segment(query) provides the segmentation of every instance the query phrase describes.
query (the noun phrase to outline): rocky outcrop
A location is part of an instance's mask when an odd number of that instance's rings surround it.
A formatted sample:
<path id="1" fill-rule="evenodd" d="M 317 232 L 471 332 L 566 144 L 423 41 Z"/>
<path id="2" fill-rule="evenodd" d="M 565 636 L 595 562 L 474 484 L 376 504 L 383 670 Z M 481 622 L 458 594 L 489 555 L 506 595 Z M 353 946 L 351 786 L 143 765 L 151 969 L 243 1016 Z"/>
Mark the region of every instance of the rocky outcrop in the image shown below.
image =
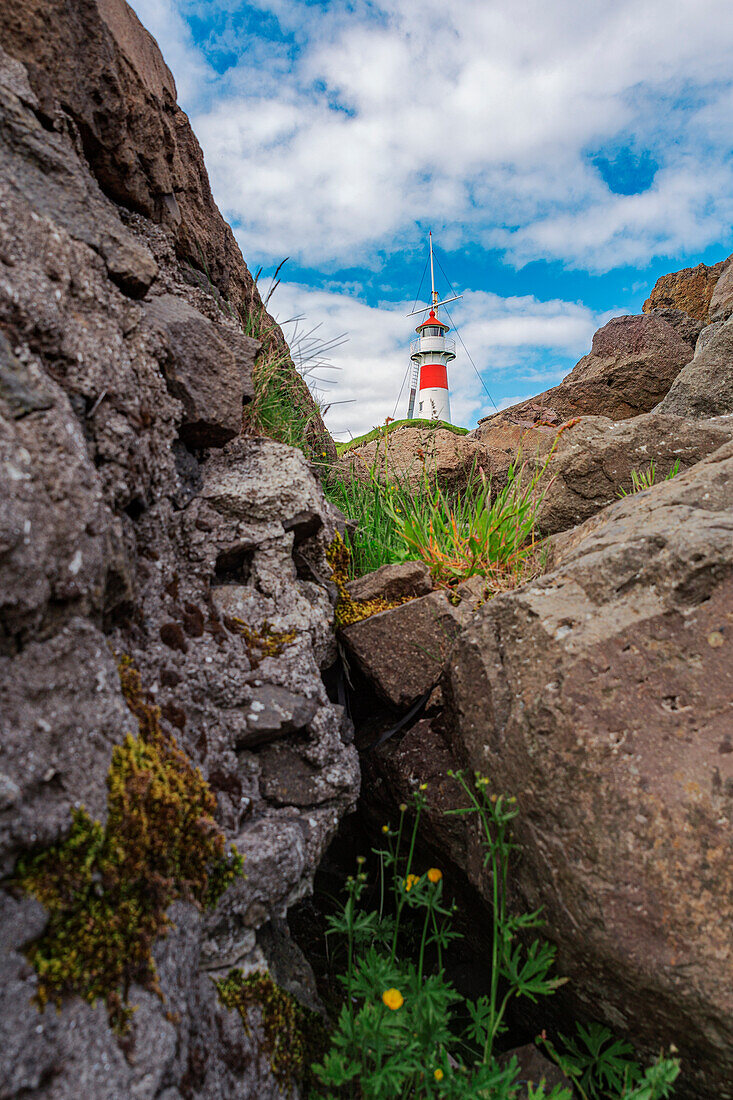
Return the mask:
<path id="1" fill-rule="evenodd" d="M 558 567 L 549 575 L 483 605 L 458 638 L 448 667 L 449 733 L 455 757 L 490 777 L 495 789 L 517 795 L 521 809 L 516 830 L 523 849 L 513 885 L 526 908 L 544 907 L 550 938 L 559 945 L 558 970 L 570 977 L 566 1009 L 602 1018 L 651 1052 L 673 1040 L 680 1048 L 684 1070 L 679 1096 L 729 1099 L 733 1077 L 733 946 L 730 935 L 733 901 L 730 852 L 733 805 L 733 745 L 731 741 L 733 583 L 733 445 L 727 444 L 685 473 L 638 496 L 619 501 L 569 535 Z M 467 872 L 482 890 L 488 888 L 469 849 L 463 857 Z"/>
<path id="2" fill-rule="evenodd" d="M 645 314 L 657 309 L 671 309 L 680 310 L 689 316 L 704 324 L 708 323 L 712 297 L 722 274 L 730 265 L 730 258 L 710 266 L 702 263 L 692 268 L 688 268 L 662 276 L 658 279 L 642 308 Z"/>
<path id="3" fill-rule="evenodd" d="M 665 308 L 644 315 L 614 318 L 594 334 L 591 352 L 584 356 L 560 384 L 540 395 L 480 421 L 473 437 L 482 442 L 497 423 L 526 427 L 542 424 L 557 426 L 573 417 L 581 415 L 600 415 L 619 420 L 652 410 L 665 395 L 681 370 L 693 358 L 695 343 L 703 325 L 678 310 Z"/>
<path id="4" fill-rule="evenodd" d="M 321 853 L 358 792 L 358 766 L 342 711 L 326 695 L 320 670 L 334 660 L 333 608 L 325 553 L 339 522 L 302 453 L 267 439 L 239 435 L 259 344 L 244 334 L 238 313 L 262 306 L 231 234 L 213 205 L 197 144 L 175 102 L 171 75 L 130 9 L 115 0 L 49 3 L 3 7 L 0 65 L 0 855 L 1 866 L 0 1097 L 162 1097 L 281 1096 L 288 1086 L 273 1074 L 257 1009 L 247 1025 L 218 998 L 212 979 L 230 968 L 268 965 L 257 936 L 308 890 Z M 61 998 L 61 1011 L 39 1011 L 32 997 L 41 988 L 28 951 L 48 927 L 48 912 L 15 880 L 24 861 L 63 842 L 81 805 L 102 831 L 124 752 L 150 753 L 162 744 L 181 773 L 214 807 L 212 820 L 197 811 L 188 829 L 206 828 L 245 856 L 246 870 L 207 912 L 183 891 L 151 945 L 160 989 L 142 976 L 127 990 L 108 989 L 97 1004 L 80 978 Z M 110 1027 L 107 1009 L 118 993 L 138 1009 L 122 1037 Z M 195 275 L 194 245 L 211 273 L 210 283 Z M 132 695 L 119 670 L 138 671 L 140 690 Z M 134 799 L 154 780 L 141 764 Z M 135 874 L 158 873 L 143 860 Z M 108 888 L 101 876 L 89 898 Z"/>

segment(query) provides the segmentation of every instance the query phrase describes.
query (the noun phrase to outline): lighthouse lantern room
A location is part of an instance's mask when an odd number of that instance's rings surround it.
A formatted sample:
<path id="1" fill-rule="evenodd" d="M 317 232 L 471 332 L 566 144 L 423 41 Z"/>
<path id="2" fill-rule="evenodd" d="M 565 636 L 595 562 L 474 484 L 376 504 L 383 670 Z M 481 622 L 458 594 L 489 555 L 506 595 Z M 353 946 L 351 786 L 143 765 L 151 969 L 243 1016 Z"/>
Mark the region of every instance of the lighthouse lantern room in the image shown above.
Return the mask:
<path id="1" fill-rule="evenodd" d="M 418 339 L 412 341 L 410 349 L 412 365 L 408 418 L 414 417 L 451 422 L 450 401 L 447 372 L 447 366 L 455 357 L 455 341 L 445 338 L 450 326 L 438 318 L 435 310 L 446 302 L 439 302 L 435 286 L 433 259 L 432 236 L 430 232 L 429 239 L 429 251 L 431 274 L 431 305 L 413 312 L 420 313 L 430 310 L 428 318 L 416 327 Z M 456 301 L 462 295 L 458 295 L 446 301 Z M 415 397 L 418 405 L 415 409 Z"/>

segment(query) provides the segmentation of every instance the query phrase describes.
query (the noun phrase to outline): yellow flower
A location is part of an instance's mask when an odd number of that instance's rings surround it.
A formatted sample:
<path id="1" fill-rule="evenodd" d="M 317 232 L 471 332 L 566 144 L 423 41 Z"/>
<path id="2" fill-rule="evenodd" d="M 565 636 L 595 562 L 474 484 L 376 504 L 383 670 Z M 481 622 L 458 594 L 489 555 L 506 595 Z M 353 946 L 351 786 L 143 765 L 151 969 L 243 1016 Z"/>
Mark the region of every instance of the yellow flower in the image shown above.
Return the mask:
<path id="1" fill-rule="evenodd" d="M 419 876 L 414 874 L 409 874 L 405 880 L 405 889 L 408 893 L 411 888 L 419 882 Z"/>
<path id="2" fill-rule="evenodd" d="M 419 789 L 420 791 L 424 791 L 427 790 L 427 783 L 424 783 L 420 784 Z"/>
<path id="3" fill-rule="evenodd" d="M 394 1011 L 398 1010 L 404 1003 L 404 998 L 398 989 L 394 988 L 390 988 L 382 994 L 382 1000 L 386 1007 Z"/>
<path id="4" fill-rule="evenodd" d="M 389 826 L 385 824 L 385 825 L 382 826 L 382 833 L 384 834 L 388 834 L 389 832 Z"/>
<path id="5" fill-rule="evenodd" d="M 441 1068 L 437 1068 L 434 1072 L 434 1076 L 436 1081 L 440 1081 L 444 1078 L 444 1073 Z"/>
<path id="6" fill-rule="evenodd" d="M 442 878 L 442 871 L 437 868 L 430 868 L 427 873 L 428 880 L 433 884 L 437 884 Z"/>

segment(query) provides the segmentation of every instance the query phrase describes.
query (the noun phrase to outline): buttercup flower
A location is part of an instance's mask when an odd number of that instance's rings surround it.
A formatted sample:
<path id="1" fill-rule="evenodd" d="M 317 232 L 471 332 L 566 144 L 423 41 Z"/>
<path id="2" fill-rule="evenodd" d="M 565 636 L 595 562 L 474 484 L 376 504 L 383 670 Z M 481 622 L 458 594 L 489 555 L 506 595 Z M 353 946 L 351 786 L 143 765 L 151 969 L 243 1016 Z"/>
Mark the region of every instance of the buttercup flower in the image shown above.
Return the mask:
<path id="1" fill-rule="evenodd" d="M 437 868 L 430 868 L 427 873 L 428 880 L 432 883 L 436 884 L 442 879 L 443 875 L 441 870 Z"/>
<path id="2" fill-rule="evenodd" d="M 409 874 L 405 880 L 405 888 L 408 893 L 411 888 L 419 882 L 419 876 L 414 874 Z"/>
<path id="3" fill-rule="evenodd" d="M 385 824 L 385 825 L 382 826 L 382 833 L 386 835 L 389 831 L 389 826 Z"/>
<path id="4" fill-rule="evenodd" d="M 395 988 L 389 988 L 382 995 L 383 1002 L 387 1008 L 394 1011 L 398 1010 L 404 1003 L 404 998 L 399 990 Z"/>
<path id="5" fill-rule="evenodd" d="M 437 1068 L 434 1072 L 434 1076 L 436 1081 L 440 1081 L 444 1078 L 444 1073 L 441 1068 Z"/>

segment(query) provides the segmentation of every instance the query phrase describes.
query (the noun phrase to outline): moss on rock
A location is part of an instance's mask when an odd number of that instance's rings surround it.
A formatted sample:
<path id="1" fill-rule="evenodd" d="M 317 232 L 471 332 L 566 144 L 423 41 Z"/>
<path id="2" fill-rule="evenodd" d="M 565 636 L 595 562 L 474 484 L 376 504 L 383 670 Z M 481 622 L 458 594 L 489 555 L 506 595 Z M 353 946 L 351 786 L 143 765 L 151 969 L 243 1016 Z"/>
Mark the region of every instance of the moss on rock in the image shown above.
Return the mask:
<path id="1" fill-rule="evenodd" d="M 332 572 L 332 579 L 338 590 L 338 599 L 335 611 L 336 625 L 342 629 L 380 612 L 392 609 L 412 600 L 414 596 L 405 596 L 390 600 L 380 597 L 364 600 L 354 599 L 348 591 L 349 572 L 351 552 L 337 531 L 326 552 L 326 557 Z"/>
<path id="2" fill-rule="evenodd" d="M 238 1012 L 246 1030 L 250 1034 L 249 1013 L 254 1006 L 260 1009 L 264 1037 L 263 1050 L 269 1060 L 273 1074 L 282 1088 L 290 1090 L 297 1081 L 307 1086 L 311 1081 L 310 1068 L 313 1062 L 322 1057 L 328 1047 L 329 1039 L 328 1031 L 321 1017 L 301 1005 L 291 996 L 276 984 L 267 972 L 255 971 L 246 975 L 240 969 L 232 969 L 226 978 L 216 983 L 219 998 L 225 1006 Z"/>
<path id="3" fill-rule="evenodd" d="M 37 1002 L 40 1008 L 74 994 L 93 1004 L 100 1000 L 106 1005 L 111 1026 L 124 1032 L 133 1010 L 127 999 L 132 982 L 161 994 L 152 952 L 155 941 L 171 927 L 166 911 L 174 900 L 183 899 L 204 907 L 212 906 L 242 869 L 242 857 L 228 845 L 214 818 L 216 799 L 201 773 L 180 748 L 175 739 L 160 728 L 160 709 L 148 703 L 142 691 L 139 674 L 125 657 L 119 664 L 123 694 L 138 723 L 138 737 L 129 734 L 114 751 L 108 774 L 107 824 L 94 821 L 82 807 L 74 811 L 69 835 L 57 845 L 19 861 L 14 882 L 45 905 L 50 916 L 45 932 L 25 952 L 38 976 Z"/>

